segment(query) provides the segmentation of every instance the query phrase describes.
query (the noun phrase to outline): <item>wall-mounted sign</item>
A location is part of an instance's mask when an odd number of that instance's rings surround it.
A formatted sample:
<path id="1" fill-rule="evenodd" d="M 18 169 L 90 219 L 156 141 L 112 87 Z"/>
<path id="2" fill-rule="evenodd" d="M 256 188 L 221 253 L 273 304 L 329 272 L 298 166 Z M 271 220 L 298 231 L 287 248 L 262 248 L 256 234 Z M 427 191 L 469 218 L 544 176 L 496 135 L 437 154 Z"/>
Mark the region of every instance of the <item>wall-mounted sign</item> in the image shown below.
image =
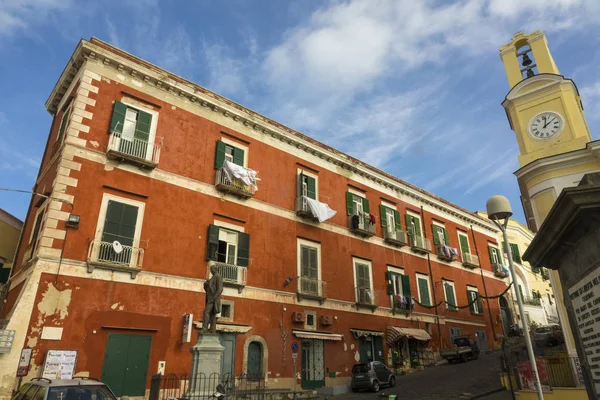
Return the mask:
<path id="1" fill-rule="evenodd" d="M 184 343 L 189 343 L 191 340 L 192 327 L 193 319 L 193 314 L 184 314 L 184 316 L 183 329 L 181 342 Z"/>
<path id="2" fill-rule="evenodd" d="M 12 347 L 15 335 L 16 330 L 0 330 L 0 353 L 8 353 Z"/>
<path id="3" fill-rule="evenodd" d="M 30 363 L 32 355 L 32 348 L 30 347 L 26 347 L 22 349 L 19 362 L 17 371 L 17 375 L 18 377 L 25 376 L 28 374 L 30 367 Z"/>
<path id="4" fill-rule="evenodd" d="M 42 378 L 51 379 L 72 379 L 76 365 L 77 355 L 78 354 L 76 350 L 48 350 L 46 354 L 42 375 Z"/>

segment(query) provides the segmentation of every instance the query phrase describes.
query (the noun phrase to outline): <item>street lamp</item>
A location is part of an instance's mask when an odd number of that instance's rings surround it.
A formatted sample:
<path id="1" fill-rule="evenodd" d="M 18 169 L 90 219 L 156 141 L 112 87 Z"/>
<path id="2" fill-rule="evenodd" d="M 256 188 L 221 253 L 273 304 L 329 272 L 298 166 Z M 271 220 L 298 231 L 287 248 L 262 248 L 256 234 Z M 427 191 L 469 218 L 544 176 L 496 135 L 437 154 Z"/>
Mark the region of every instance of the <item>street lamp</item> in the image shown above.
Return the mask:
<path id="1" fill-rule="evenodd" d="M 506 230 L 509 219 L 512 214 L 512 211 L 509 200 L 504 196 L 496 195 L 487 200 L 486 207 L 488 218 L 502 231 L 504 243 L 505 251 L 508 256 L 509 268 L 513 284 L 515 284 L 515 272 L 513 263 L 512 254 L 507 235 Z M 523 300 L 517 290 L 517 301 L 520 317 L 523 322 L 525 341 L 533 373 L 539 400 L 543 400 L 543 394 L 540 380 L 530 336 L 526 326 L 525 312 L 523 306 Z"/>

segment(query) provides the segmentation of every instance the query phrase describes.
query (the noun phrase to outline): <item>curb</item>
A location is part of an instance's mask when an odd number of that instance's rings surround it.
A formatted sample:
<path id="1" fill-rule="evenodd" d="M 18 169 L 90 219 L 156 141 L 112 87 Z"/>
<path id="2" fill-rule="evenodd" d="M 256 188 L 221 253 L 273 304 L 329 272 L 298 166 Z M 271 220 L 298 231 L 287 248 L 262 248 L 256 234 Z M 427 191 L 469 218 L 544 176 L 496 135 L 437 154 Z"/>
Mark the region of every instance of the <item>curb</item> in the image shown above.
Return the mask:
<path id="1" fill-rule="evenodd" d="M 482 393 L 476 395 L 469 398 L 469 400 L 473 400 L 478 399 L 497 393 L 504 391 L 506 391 L 506 389 L 505 387 L 501 387 L 499 388 Z"/>

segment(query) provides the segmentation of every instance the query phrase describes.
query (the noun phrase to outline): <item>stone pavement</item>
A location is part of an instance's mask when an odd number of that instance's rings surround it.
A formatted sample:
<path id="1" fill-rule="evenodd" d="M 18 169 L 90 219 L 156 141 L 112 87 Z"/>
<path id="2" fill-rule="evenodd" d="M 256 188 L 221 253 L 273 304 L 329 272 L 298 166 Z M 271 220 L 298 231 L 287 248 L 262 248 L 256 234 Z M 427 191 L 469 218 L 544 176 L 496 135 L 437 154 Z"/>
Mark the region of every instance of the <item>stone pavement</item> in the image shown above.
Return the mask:
<path id="1" fill-rule="evenodd" d="M 474 396 L 500 388 L 500 359 L 501 352 L 496 352 L 481 356 L 478 360 L 455 364 L 444 364 L 433 367 L 404 376 L 397 376 L 397 383 L 395 388 L 382 388 L 379 393 L 366 392 L 354 393 L 348 393 L 336 396 L 328 396 L 329 400 L 345 399 L 352 400 L 379 400 L 379 395 L 383 393 L 397 395 L 397 400 L 406 399 L 440 400 L 445 399 L 468 399 Z M 508 400 L 512 398 L 510 392 L 505 391 L 481 398 L 485 400 Z"/>

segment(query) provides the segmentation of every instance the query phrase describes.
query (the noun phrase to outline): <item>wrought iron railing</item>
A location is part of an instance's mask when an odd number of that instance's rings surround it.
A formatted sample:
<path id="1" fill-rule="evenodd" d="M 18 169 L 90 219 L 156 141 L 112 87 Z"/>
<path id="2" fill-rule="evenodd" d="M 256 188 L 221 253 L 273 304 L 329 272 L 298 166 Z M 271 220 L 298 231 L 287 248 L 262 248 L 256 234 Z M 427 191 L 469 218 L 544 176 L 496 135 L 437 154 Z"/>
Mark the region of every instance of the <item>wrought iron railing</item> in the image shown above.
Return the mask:
<path id="1" fill-rule="evenodd" d="M 215 186 L 219 189 L 238 194 L 244 197 L 252 197 L 255 193 L 255 188 L 251 185 L 247 185 L 242 181 L 233 177 L 231 180 L 225 172 L 223 168 L 216 170 Z"/>
<path id="2" fill-rule="evenodd" d="M 228 284 L 227 283 L 241 286 L 245 286 L 247 281 L 247 269 L 248 268 L 222 262 L 214 261 L 210 261 L 208 265 L 207 272 L 207 279 L 209 279 L 212 275 L 210 271 L 210 267 L 215 266 L 222 278 L 224 284 Z"/>
<path id="3" fill-rule="evenodd" d="M 151 145 L 148 141 L 134 138 L 124 138 L 120 132 L 113 132 L 110 136 L 108 146 L 108 151 L 128 156 L 134 159 L 147 161 L 154 164 L 158 164 L 160 156 L 161 147 L 155 143 Z"/>
<path id="4" fill-rule="evenodd" d="M 124 267 L 128 267 L 141 270 L 143 261 L 144 249 L 137 247 L 121 245 L 121 251 L 116 252 L 112 242 L 105 242 L 96 240 L 90 242 L 88 253 L 88 262 L 92 262 L 96 264 L 103 264 Z"/>
<path id="5" fill-rule="evenodd" d="M 427 238 L 421 236 L 413 235 L 412 236 L 408 236 L 410 237 L 410 241 L 411 247 L 413 250 L 425 252 L 432 252 L 432 248 L 431 241 Z"/>
<path id="6" fill-rule="evenodd" d="M 326 282 L 324 281 L 314 279 L 303 276 L 298 277 L 298 286 L 297 290 L 300 295 L 319 297 L 326 297 Z"/>
<path id="7" fill-rule="evenodd" d="M 209 375 L 199 374 L 192 379 L 189 374 L 185 373 L 180 375 L 173 374 L 163 375 L 159 374 L 152 376 L 149 394 L 149 400 L 163 400 L 180 399 L 201 400 L 216 399 L 217 385 L 221 385 L 222 393 L 227 399 L 262 400 L 266 399 L 267 391 L 263 374 L 245 374 L 238 376 L 234 376 L 231 374 L 220 374 L 214 373 Z"/>
<path id="8" fill-rule="evenodd" d="M 480 265 L 479 257 L 476 255 L 467 252 L 463 252 L 461 253 L 462 261 L 463 265 L 467 267 L 474 268 L 478 268 Z"/>
<path id="9" fill-rule="evenodd" d="M 408 236 L 405 232 L 400 229 L 396 229 L 392 228 L 387 227 L 389 228 L 384 231 L 385 239 L 385 240 L 389 242 L 396 243 L 404 245 L 408 243 Z"/>
<path id="10" fill-rule="evenodd" d="M 373 289 L 357 287 L 355 288 L 356 296 L 356 302 L 361 305 L 376 306 L 376 300 L 377 300 L 375 291 Z"/>
<path id="11" fill-rule="evenodd" d="M 541 300 L 540 298 L 528 297 L 530 298 L 525 298 L 523 302 L 527 305 L 540 306 L 541 306 Z"/>

